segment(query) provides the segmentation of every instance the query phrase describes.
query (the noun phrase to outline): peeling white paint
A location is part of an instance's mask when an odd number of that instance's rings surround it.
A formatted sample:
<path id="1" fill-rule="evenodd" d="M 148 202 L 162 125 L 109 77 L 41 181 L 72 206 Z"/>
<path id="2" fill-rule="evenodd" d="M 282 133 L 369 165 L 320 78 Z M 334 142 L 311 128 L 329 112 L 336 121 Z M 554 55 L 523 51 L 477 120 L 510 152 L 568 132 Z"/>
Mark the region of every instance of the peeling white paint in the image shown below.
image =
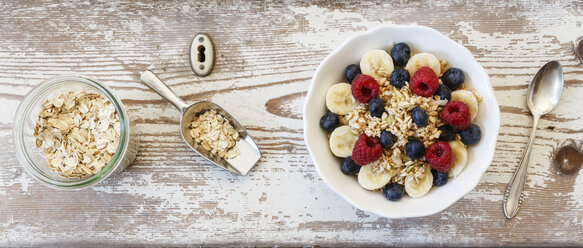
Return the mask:
<path id="1" fill-rule="evenodd" d="M 24 195 L 28 194 L 29 185 L 36 183 L 30 175 L 26 174 L 26 172 L 22 171 L 18 172 L 20 168 L 16 170 L 16 168 L 8 170 L 6 169 L 7 165 L 5 164 L 1 164 L 4 169 L 0 169 L 0 195 L 8 196 L 8 191 L 5 189 L 16 189 L 20 184 L 19 188 L 18 193 Z M 10 180 L 1 180 L 6 178 L 10 178 Z M 16 176 L 12 176 L 16 174 Z"/>
<path id="2" fill-rule="evenodd" d="M 323 49 L 335 48 L 347 39 L 356 33 L 354 30 L 366 31 L 380 25 L 388 25 L 395 24 L 394 22 L 385 20 L 371 21 L 367 19 L 368 17 L 360 13 L 355 13 L 339 10 L 331 10 L 312 5 L 308 7 L 288 7 L 293 14 L 291 16 L 296 19 L 301 19 L 307 21 L 308 25 L 302 28 L 309 28 L 309 30 L 299 30 L 299 32 L 291 34 L 287 39 L 295 43 L 300 44 L 304 47 L 313 47 Z M 349 22 L 351 29 L 330 29 L 329 26 L 340 22 Z"/>
<path id="3" fill-rule="evenodd" d="M 573 204 L 578 208 L 583 208 L 583 170 L 580 170 L 578 174 L 575 182 L 573 186 L 573 191 L 566 194 L 572 199 Z"/>

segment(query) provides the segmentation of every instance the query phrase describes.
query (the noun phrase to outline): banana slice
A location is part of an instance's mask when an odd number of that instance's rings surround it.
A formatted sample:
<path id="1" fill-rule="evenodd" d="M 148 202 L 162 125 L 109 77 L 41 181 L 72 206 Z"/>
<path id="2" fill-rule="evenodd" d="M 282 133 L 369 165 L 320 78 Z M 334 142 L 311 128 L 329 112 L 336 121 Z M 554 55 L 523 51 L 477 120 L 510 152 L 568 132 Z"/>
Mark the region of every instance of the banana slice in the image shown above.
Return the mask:
<path id="1" fill-rule="evenodd" d="M 352 96 L 351 85 L 347 83 L 339 83 L 330 87 L 327 92 L 326 97 L 326 105 L 329 110 L 334 113 L 340 115 L 344 115 L 349 113 L 353 111 L 356 107 L 358 103 L 354 97 Z"/>
<path id="2" fill-rule="evenodd" d="M 428 53 L 419 53 L 414 55 L 409 59 L 407 65 L 406 63 L 405 69 L 410 73 L 410 77 L 414 77 L 413 76 L 418 69 L 425 66 L 430 67 L 436 74 L 439 78 L 441 71 L 441 66 L 438 59 L 433 55 Z"/>
<path id="3" fill-rule="evenodd" d="M 448 174 L 449 177 L 457 177 L 463 170 L 467 162 L 467 153 L 466 146 L 460 141 L 454 140 L 448 142 L 452 150 L 453 156 L 453 160 L 452 167 L 449 169 Z"/>
<path id="4" fill-rule="evenodd" d="M 477 117 L 478 113 L 478 101 L 472 91 L 466 90 L 457 90 L 452 92 L 451 93 L 451 100 L 460 101 L 465 103 L 468 107 L 470 111 L 472 121 Z"/>
<path id="5" fill-rule="evenodd" d="M 429 167 L 425 167 L 424 178 L 419 178 L 417 182 L 413 176 L 408 176 L 405 180 L 405 190 L 408 195 L 413 198 L 418 198 L 423 196 L 428 193 L 431 188 L 433 184 L 433 176 Z"/>
<path id="6" fill-rule="evenodd" d="M 390 180 L 393 175 L 394 177 L 395 171 L 393 170 L 385 170 L 381 173 L 372 172 L 373 166 L 370 164 L 361 167 L 358 174 L 358 181 L 361 186 L 362 187 L 368 190 L 375 190 L 384 187 Z"/>
<path id="7" fill-rule="evenodd" d="M 351 155 L 355 144 L 359 136 L 353 132 L 349 126 L 345 125 L 336 128 L 331 134 L 329 141 L 330 148 L 333 154 L 338 157 L 347 157 Z"/>
<path id="8" fill-rule="evenodd" d="M 386 81 L 389 79 L 394 67 L 393 61 L 390 55 L 386 51 L 382 50 L 375 49 L 369 51 L 363 55 L 360 61 L 360 68 L 362 73 L 373 77 L 380 85 L 383 81 L 382 80 Z"/>

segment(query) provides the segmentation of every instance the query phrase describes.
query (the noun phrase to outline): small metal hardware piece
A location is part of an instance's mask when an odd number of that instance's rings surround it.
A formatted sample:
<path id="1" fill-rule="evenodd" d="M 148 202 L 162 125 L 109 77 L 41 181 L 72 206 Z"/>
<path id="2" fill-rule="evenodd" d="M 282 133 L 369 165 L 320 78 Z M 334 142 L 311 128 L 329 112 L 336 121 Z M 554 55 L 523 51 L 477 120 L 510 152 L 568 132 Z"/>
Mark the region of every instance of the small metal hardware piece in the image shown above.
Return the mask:
<path id="1" fill-rule="evenodd" d="M 190 50 L 190 61 L 191 67 L 194 72 L 197 76 L 204 77 L 210 74 L 214 67 L 215 59 L 215 49 L 214 44 L 209 34 L 203 33 L 198 33 L 194 38 L 191 43 Z"/>

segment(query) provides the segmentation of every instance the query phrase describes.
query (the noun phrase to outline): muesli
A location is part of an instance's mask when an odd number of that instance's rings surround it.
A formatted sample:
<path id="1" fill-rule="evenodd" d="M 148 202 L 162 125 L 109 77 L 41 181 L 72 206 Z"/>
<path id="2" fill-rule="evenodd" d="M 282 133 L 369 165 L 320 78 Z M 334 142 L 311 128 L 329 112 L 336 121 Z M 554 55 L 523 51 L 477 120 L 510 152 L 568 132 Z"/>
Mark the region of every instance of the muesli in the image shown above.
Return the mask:
<path id="1" fill-rule="evenodd" d="M 344 71 L 345 82 L 335 84 L 328 89 L 326 97 L 326 104 L 328 111 L 320 120 L 320 126 L 326 131 L 330 132 L 329 139 L 330 149 L 335 156 L 344 158 L 340 168 L 345 175 L 357 175 L 359 185 L 368 190 L 382 190 L 385 197 L 393 201 L 400 200 L 405 193 L 411 197 L 417 198 L 427 194 L 432 187 L 445 185 L 450 177 L 456 177 L 461 173 L 467 162 L 467 146 L 477 144 L 481 138 L 481 128 L 471 122 L 477 117 L 480 98 L 476 91 L 464 88 L 465 74 L 460 68 L 448 67 L 447 61 L 438 59 L 431 53 L 419 53 L 412 55 L 409 46 L 405 43 L 397 43 L 390 50 L 390 54 L 380 49 L 370 50 L 361 57 L 360 63 L 347 66 Z"/>

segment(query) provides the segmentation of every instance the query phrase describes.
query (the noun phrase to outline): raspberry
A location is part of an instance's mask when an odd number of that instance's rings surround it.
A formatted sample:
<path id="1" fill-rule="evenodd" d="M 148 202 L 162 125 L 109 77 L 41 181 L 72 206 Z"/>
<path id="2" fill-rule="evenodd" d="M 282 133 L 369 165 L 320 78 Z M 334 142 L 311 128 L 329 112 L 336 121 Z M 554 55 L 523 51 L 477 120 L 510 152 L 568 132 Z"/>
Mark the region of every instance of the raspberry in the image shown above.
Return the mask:
<path id="1" fill-rule="evenodd" d="M 368 75 L 364 74 L 359 74 L 353 79 L 351 88 L 352 94 L 355 99 L 362 103 L 368 103 L 372 98 L 376 98 L 379 94 L 379 86 L 376 80 L 372 77 Z"/>
<path id="2" fill-rule="evenodd" d="M 447 172 L 452 165 L 453 161 L 453 157 L 452 150 L 448 143 L 442 141 L 438 141 L 430 146 L 426 149 L 425 156 L 431 167 L 438 171 L 443 172 Z"/>
<path id="3" fill-rule="evenodd" d="M 444 107 L 441 112 L 441 116 L 444 121 L 452 127 L 458 130 L 464 130 L 470 127 L 471 123 L 470 113 L 469 109 L 465 103 L 458 101 L 449 101 Z"/>
<path id="4" fill-rule="evenodd" d="M 415 73 L 411 79 L 410 86 L 411 89 L 414 94 L 425 97 L 430 97 L 434 94 L 438 87 L 438 79 L 436 74 L 431 68 L 427 67 L 420 67 Z"/>
<path id="5" fill-rule="evenodd" d="M 375 161 L 380 158 L 382 151 L 382 146 L 378 138 L 374 137 L 370 137 L 365 134 L 361 134 L 355 144 L 353 149 L 352 156 L 353 161 L 357 164 L 363 166 L 370 163 Z"/>

